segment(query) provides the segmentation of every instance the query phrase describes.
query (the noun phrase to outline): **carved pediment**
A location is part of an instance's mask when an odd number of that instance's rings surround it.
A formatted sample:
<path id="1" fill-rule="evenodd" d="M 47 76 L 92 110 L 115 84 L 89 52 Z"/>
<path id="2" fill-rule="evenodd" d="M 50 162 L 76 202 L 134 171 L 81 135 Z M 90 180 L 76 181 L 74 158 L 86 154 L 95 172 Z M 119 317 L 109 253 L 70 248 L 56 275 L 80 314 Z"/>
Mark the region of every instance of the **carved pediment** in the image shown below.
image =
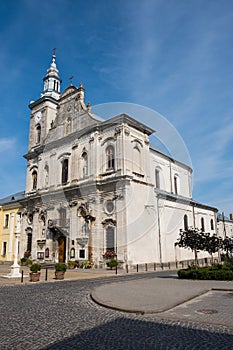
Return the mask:
<path id="1" fill-rule="evenodd" d="M 76 240 L 79 245 L 83 248 L 85 247 L 88 242 L 88 238 L 87 237 L 83 237 L 81 238 L 77 238 Z"/>
<path id="2" fill-rule="evenodd" d="M 67 87 L 61 95 L 60 98 L 61 100 L 68 96 L 69 96 L 75 92 L 78 91 L 78 88 L 72 85 L 68 86 L 70 87 Z"/>

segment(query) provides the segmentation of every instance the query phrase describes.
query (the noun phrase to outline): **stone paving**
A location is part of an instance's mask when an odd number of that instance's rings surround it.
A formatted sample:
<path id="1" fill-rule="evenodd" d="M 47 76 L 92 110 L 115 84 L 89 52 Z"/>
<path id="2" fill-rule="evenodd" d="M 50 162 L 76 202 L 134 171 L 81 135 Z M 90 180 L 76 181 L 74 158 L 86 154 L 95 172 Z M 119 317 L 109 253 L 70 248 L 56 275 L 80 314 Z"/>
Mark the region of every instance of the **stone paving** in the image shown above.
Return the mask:
<path id="1" fill-rule="evenodd" d="M 169 311 L 154 315 L 131 314 L 106 308 L 94 303 L 90 297 L 91 291 L 101 285 L 117 281 L 148 278 L 147 274 L 143 275 L 111 276 L 92 279 L 84 279 L 51 283 L 18 284 L 0 285 L 0 350 L 11 350 L 24 349 L 31 350 L 96 349 L 123 350 L 186 349 L 233 349 L 233 328 L 209 323 L 199 317 L 203 316 L 195 311 L 200 310 L 220 310 L 223 305 L 232 307 L 232 298 L 230 292 L 215 292 L 200 297 Z M 190 319 L 191 314 L 195 314 L 196 319 Z M 156 277 L 154 274 L 150 274 L 150 278 Z"/>

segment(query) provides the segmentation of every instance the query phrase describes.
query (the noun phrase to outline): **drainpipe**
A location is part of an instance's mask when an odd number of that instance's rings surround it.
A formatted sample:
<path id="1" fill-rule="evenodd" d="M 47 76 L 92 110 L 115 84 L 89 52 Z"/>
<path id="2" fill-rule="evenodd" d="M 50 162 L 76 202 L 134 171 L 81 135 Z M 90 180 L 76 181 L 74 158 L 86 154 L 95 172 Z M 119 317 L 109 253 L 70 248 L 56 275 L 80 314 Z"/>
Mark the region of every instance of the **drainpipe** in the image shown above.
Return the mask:
<path id="1" fill-rule="evenodd" d="M 159 252 L 160 264 L 162 264 L 162 256 L 161 241 L 161 236 L 160 221 L 159 206 L 159 198 L 157 194 L 157 205 L 158 221 L 158 225 L 159 241 Z"/>

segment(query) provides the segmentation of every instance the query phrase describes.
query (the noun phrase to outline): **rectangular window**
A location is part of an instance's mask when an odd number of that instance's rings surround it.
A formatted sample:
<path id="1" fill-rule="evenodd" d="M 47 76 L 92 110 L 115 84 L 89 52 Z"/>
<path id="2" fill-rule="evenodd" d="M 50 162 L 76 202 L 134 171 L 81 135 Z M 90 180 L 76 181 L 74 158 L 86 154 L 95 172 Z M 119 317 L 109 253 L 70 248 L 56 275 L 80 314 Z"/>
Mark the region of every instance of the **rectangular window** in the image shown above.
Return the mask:
<path id="1" fill-rule="evenodd" d="M 81 259 L 85 259 L 85 250 L 84 249 L 80 249 L 79 252 L 79 258 Z"/>
<path id="2" fill-rule="evenodd" d="M 5 214 L 4 223 L 4 228 L 8 228 L 9 226 L 9 214 Z"/>
<path id="3" fill-rule="evenodd" d="M 37 259 L 42 259 L 43 261 L 44 257 L 44 252 L 37 252 Z"/>
<path id="4" fill-rule="evenodd" d="M 3 242 L 2 245 L 2 256 L 6 256 L 7 248 L 7 242 Z"/>

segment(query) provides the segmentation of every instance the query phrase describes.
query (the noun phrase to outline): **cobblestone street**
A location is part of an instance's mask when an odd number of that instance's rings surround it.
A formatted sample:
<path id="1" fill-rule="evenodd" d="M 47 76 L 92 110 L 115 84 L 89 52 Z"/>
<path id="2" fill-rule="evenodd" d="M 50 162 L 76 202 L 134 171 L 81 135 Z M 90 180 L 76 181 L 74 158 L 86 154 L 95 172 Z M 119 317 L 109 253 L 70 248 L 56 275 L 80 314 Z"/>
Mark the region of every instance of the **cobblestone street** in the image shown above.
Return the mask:
<path id="1" fill-rule="evenodd" d="M 179 307 L 177 313 L 173 310 L 155 315 L 143 315 L 126 313 L 105 308 L 94 303 L 90 297 L 90 291 L 101 284 L 115 281 L 114 277 L 105 277 L 97 279 L 93 279 L 24 285 L 0 285 L 0 340 L 1 338 L 0 349 L 10 350 L 23 349 L 33 350 L 86 349 L 125 350 L 130 349 L 134 350 L 167 349 L 232 349 L 233 339 L 233 328 L 201 322 L 196 318 L 195 322 L 184 319 Z M 118 279 L 129 280 L 136 277 L 125 276 Z M 217 298 L 213 302 L 218 303 Z"/>

